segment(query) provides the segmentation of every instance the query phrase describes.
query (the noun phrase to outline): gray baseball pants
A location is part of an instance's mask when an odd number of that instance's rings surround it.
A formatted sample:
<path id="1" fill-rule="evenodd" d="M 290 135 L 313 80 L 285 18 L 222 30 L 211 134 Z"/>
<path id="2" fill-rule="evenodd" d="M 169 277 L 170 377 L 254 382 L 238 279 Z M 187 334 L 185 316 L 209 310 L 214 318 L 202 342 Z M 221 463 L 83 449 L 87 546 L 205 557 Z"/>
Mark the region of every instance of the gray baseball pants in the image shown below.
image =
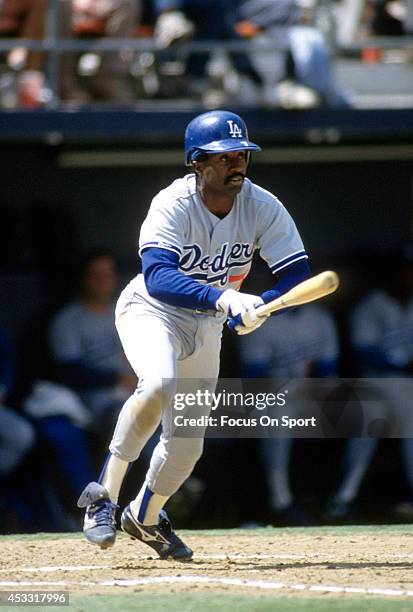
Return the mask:
<path id="1" fill-rule="evenodd" d="M 160 311 L 145 302 L 130 302 L 127 297 L 121 296 L 116 312 L 116 326 L 126 355 L 139 379 L 137 390 L 126 402 L 121 410 L 110 446 L 110 453 L 130 463 L 137 459 L 146 443 L 162 420 L 162 434 L 154 450 L 146 477 L 146 485 L 154 492 L 164 496 L 172 496 L 189 476 L 202 453 L 204 430 L 196 429 L 196 436 L 179 437 L 173 421 L 173 404 L 176 393 L 200 390 L 214 391 L 219 371 L 219 360 L 222 330 L 222 319 L 178 308 L 173 315 Z M 191 416 L 209 415 L 209 406 L 197 406 L 191 410 Z"/>

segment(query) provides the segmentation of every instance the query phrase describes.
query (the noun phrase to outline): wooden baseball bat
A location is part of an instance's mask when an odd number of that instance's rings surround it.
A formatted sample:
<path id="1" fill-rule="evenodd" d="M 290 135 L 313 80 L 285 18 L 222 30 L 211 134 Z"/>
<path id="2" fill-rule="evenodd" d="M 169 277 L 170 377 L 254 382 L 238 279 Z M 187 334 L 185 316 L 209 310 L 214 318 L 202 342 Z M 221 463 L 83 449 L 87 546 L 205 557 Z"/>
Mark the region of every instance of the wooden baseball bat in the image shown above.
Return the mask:
<path id="1" fill-rule="evenodd" d="M 334 292 L 339 287 L 339 279 L 337 274 L 333 271 L 325 271 L 300 283 L 284 294 L 268 303 L 258 307 L 256 311 L 259 316 L 267 315 L 284 308 L 304 304 L 321 298 Z"/>

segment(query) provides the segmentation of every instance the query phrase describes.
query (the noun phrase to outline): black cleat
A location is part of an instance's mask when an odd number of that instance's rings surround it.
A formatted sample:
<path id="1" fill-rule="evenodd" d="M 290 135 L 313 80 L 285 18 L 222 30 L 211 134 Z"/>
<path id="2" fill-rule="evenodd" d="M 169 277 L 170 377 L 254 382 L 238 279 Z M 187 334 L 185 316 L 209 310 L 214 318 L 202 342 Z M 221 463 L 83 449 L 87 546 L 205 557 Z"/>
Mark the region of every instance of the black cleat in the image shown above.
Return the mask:
<path id="1" fill-rule="evenodd" d="M 108 492 L 103 486 L 95 482 L 88 484 L 80 496 L 77 504 L 79 508 L 86 507 L 83 530 L 85 536 L 87 540 L 103 549 L 109 548 L 115 543 L 116 535 L 116 519 L 115 517 L 118 506 L 110 501 Z"/>
<path id="2" fill-rule="evenodd" d="M 161 511 L 160 516 L 159 524 L 149 526 L 139 523 L 133 514 L 129 505 L 124 510 L 121 517 L 121 526 L 122 530 L 135 539 L 137 539 L 146 544 L 156 551 L 161 559 L 166 559 L 170 557 L 177 560 L 184 561 L 188 561 L 192 559 L 193 551 L 182 542 L 172 529 L 171 523 L 165 511 Z"/>

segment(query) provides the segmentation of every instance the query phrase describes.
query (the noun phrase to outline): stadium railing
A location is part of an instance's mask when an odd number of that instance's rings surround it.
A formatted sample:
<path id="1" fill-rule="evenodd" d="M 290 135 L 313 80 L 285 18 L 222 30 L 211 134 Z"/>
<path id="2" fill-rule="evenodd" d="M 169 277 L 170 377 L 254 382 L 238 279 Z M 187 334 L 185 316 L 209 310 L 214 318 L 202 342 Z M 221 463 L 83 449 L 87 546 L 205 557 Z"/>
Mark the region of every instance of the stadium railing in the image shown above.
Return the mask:
<path id="1" fill-rule="evenodd" d="M 49 6 L 47 15 L 46 34 L 43 40 L 36 40 L 21 38 L 0 38 L 0 51 L 6 52 L 18 47 L 35 51 L 43 51 L 47 53 L 46 73 L 48 80 L 48 84 L 53 94 L 48 105 L 52 108 L 60 105 L 59 92 L 60 57 L 63 52 L 90 52 L 97 53 L 124 49 L 137 52 L 149 52 L 156 55 L 160 50 L 153 38 L 113 38 L 109 37 L 99 38 L 65 39 L 58 36 L 60 11 L 59 0 L 49 0 Z M 218 50 L 223 50 L 229 54 L 239 52 L 263 52 L 271 50 L 278 50 L 282 47 L 274 41 L 270 44 L 252 40 L 234 41 L 192 41 L 181 44 L 173 50 L 178 59 L 186 57 L 190 54 L 199 53 L 212 53 Z M 387 50 L 392 49 L 413 49 L 413 36 L 406 36 L 397 37 L 376 37 L 345 45 L 334 44 L 333 52 L 338 57 L 362 57 L 363 52 L 367 49 Z"/>

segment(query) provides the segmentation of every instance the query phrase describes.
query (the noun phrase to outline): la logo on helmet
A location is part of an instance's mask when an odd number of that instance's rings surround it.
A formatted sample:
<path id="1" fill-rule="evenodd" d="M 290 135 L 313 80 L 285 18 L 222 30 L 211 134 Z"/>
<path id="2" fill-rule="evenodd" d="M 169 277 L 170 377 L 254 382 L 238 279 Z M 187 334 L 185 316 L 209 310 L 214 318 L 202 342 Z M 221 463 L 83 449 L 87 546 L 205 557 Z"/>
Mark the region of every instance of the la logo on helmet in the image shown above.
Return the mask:
<path id="1" fill-rule="evenodd" d="M 227 120 L 227 124 L 229 125 L 229 133 L 232 138 L 238 138 L 242 137 L 242 129 L 232 120 Z"/>

